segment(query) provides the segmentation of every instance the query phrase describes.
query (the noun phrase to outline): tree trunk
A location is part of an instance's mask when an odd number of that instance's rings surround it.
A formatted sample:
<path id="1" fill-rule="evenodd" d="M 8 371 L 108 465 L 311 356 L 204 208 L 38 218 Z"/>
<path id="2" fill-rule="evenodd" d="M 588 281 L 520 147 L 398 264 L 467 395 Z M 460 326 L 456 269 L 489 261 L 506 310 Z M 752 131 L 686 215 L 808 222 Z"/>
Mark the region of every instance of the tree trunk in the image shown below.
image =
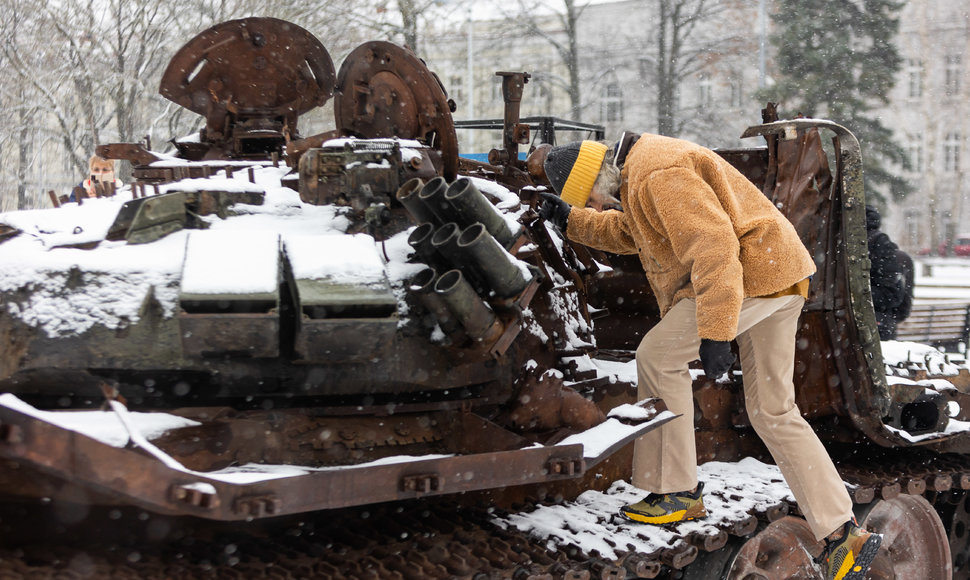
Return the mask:
<path id="1" fill-rule="evenodd" d="M 25 106 L 21 106 L 19 115 L 20 129 L 19 133 L 18 154 L 19 152 L 17 171 L 17 210 L 28 209 L 27 190 L 27 185 L 32 149 L 31 145 L 32 139 L 31 123 L 32 119 Z"/>
<path id="2" fill-rule="evenodd" d="M 576 121 L 582 121 L 582 102 L 580 88 L 580 77 L 577 35 L 577 25 L 578 17 L 574 0 L 565 0 L 566 14 L 566 30 L 568 37 L 567 65 L 569 77 L 569 94 L 572 119 Z"/>
<path id="3" fill-rule="evenodd" d="M 418 10 L 415 6 L 413 0 L 398 0 L 399 8 L 401 13 L 402 21 L 403 33 L 406 46 L 412 50 L 416 55 L 419 54 L 417 22 L 418 18 Z"/>
<path id="4" fill-rule="evenodd" d="M 658 24 L 657 92 L 657 126 L 659 135 L 672 136 L 674 132 L 674 83 L 671 77 L 670 64 L 676 55 L 671 55 L 668 46 L 668 36 L 671 32 L 672 27 L 670 22 L 671 12 L 669 0 L 658 0 L 659 15 Z"/>

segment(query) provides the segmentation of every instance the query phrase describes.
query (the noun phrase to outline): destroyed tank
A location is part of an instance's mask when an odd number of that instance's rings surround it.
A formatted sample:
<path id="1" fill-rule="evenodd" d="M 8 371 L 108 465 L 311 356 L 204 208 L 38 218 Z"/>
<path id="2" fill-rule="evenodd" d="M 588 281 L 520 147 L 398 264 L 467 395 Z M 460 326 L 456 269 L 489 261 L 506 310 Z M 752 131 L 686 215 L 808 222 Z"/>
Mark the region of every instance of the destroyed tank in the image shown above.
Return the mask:
<path id="1" fill-rule="evenodd" d="M 629 473 L 633 439 L 675 418 L 658 399 L 638 401 L 628 368 L 639 339 L 660 317 L 638 261 L 571 243 L 537 216 L 538 193 L 548 188 L 541 161 L 562 128 L 602 137 L 602 128 L 548 118 L 520 118 L 519 105 L 529 74 L 503 72 L 503 143 L 483 162 L 461 158 L 448 94 L 439 79 L 408 50 L 384 41 L 367 42 L 350 53 L 337 72 L 324 46 L 306 30 L 275 18 L 252 18 L 221 23 L 199 34 L 174 55 L 162 78 L 159 94 L 206 119 L 198 134 L 174 141 L 174 155 L 152 151 L 149 144 L 117 143 L 97 147 L 101 156 L 131 162 L 135 181 L 112 196 L 0 217 L 0 391 L 0 488 L 6 497 L 139 507 L 157 513 L 234 523 L 422 498 L 429 503 L 486 497 L 507 558 L 437 558 L 422 553 L 405 573 L 381 561 L 369 577 L 668 578 L 817 578 L 810 560 L 819 550 L 788 496 L 754 503 L 749 511 L 702 523 L 630 532 L 606 514 L 593 514 L 607 536 L 641 538 L 591 552 L 562 530 L 515 524 L 548 507 L 568 508 L 581 492 L 609 494 Z M 765 137 L 765 146 L 717 150 L 767 194 L 794 225 L 818 264 L 799 329 L 795 379 L 798 405 L 829 448 L 864 523 L 887 534 L 871 578 L 968 578 L 970 460 L 968 456 L 966 371 L 934 351 L 886 366 L 871 306 L 859 143 L 844 126 L 817 119 L 778 120 L 771 106 L 744 137 Z M 708 464 L 754 458 L 770 461 L 744 414 L 739 368 L 724 383 L 705 377 L 697 364 L 694 385 L 698 460 Z M 374 547 L 363 542 L 327 564 L 328 578 L 362 577 L 359 560 Z M 305 138 L 298 131 L 300 116 L 333 99 L 334 129 Z M 766 496 L 754 478 L 721 498 Z M 537 129 L 542 141 L 520 162 L 519 150 Z M 822 144 L 822 132 L 833 134 L 831 163 Z"/>

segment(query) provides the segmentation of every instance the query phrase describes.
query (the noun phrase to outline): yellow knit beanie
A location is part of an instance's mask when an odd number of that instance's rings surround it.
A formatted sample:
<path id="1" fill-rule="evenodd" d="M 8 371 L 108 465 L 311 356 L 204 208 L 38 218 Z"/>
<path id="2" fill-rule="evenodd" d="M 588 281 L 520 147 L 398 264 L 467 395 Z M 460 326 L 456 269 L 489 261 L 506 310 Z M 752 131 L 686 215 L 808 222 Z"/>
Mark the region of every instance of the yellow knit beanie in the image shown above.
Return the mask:
<path id="1" fill-rule="evenodd" d="M 563 200 L 575 207 L 584 207 L 588 199 L 608 148 L 603 144 L 595 141 L 585 140 L 551 148 L 543 164 L 547 177 L 554 188 Z"/>

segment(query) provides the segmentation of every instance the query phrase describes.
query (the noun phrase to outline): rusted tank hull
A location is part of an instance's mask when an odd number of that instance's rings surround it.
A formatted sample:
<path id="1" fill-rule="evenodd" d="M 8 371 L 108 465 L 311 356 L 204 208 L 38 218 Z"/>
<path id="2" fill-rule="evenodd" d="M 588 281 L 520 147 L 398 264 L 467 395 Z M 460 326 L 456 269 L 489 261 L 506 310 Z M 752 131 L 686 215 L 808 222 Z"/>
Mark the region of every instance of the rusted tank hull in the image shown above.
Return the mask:
<path id="1" fill-rule="evenodd" d="M 263 478 L 258 467 L 249 473 L 250 483 L 242 483 L 232 476 L 221 477 L 210 471 L 190 470 L 174 458 L 195 446 L 170 440 L 166 445 L 176 456 L 169 455 L 132 437 L 127 447 L 115 447 L 56 424 L 14 405 L 0 407 L 0 456 L 17 462 L 24 469 L 37 469 L 64 481 L 80 485 L 92 492 L 161 513 L 197 516 L 224 521 L 243 520 L 374 503 L 564 480 L 579 477 L 632 439 L 674 418 L 658 400 L 649 406 L 649 417 L 640 426 L 626 428 L 600 456 L 585 455 L 583 443 L 515 449 L 521 442 L 501 428 L 471 414 L 452 416 L 436 413 L 427 421 L 435 425 L 426 436 L 439 442 L 429 447 L 442 452 L 393 462 L 290 470 Z M 245 446 L 245 428 L 225 419 L 220 428 L 229 433 L 219 462 L 237 464 L 234 448 Z M 251 437 L 264 437 L 265 424 L 255 418 L 250 420 Z M 186 462 L 209 463 L 216 454 L 203 459 L 198 452 L 192 456 L 178 457 Z M 285 449 L 268 450 L 279 461 L 293 461 Z M 366 429 L 366 423 L 355 421 L 357 429 Z M 404 442 L 399 447 L 404 451 L 410 447 Z M 406 414 L 395 421 L 406 422 Z M 486 451 L 506 447 L 510 450 Z"/>

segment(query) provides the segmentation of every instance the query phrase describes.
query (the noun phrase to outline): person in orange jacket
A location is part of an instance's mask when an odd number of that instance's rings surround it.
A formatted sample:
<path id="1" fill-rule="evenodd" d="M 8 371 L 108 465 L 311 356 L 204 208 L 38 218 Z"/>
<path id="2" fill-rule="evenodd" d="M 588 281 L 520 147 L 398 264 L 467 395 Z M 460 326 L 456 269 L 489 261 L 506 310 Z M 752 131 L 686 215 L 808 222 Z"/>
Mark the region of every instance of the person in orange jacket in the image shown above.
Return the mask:
<path id="1" fill-rule="evenodd" d="M 634 522 L 664 524 L 707 516 L 697 475 L 692 384 L 688 363 L 699 357 L 706 375 L 716 379 L 729 370 L 736 360 L 730 344 L 736 340 L 741 358 L 746 408 L 753 427 L 765 443 L 782 472 L 817 540 L 827 541 L 821 560 L 827 579 L 861 579 L 880 545 L 881 536 L 859 528 L 853 516 L 851 499 L 828 454 L 796 406 L 793 381 L 796 329 L 815 264 L 792 225 L 757 187 L 715 152 L 688 141 L 653 134 L 625 135 L 615 146 L 588 140 L 551 148 L 544 162 L 545 173 L 558 195 L 544 192 L 540 216 L 558 227 L 569 239 L 607 252 L 638 255 L 661 311 L 661 321 L 647 332 L 636 352 L 639 398 L 659 397 L 680 417 L 636 440 L 632 485 L 650 492 L 641 501 L 622 507 L 619 514 Z M 618 201 L 621 209 L 607 209 Z"/>

